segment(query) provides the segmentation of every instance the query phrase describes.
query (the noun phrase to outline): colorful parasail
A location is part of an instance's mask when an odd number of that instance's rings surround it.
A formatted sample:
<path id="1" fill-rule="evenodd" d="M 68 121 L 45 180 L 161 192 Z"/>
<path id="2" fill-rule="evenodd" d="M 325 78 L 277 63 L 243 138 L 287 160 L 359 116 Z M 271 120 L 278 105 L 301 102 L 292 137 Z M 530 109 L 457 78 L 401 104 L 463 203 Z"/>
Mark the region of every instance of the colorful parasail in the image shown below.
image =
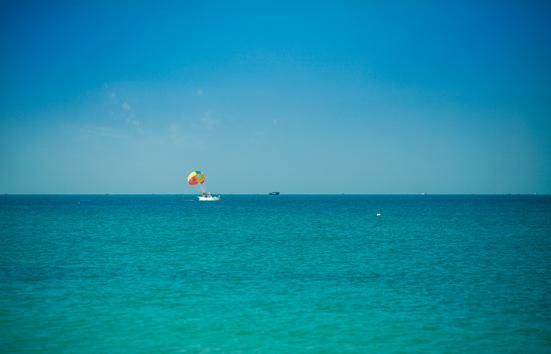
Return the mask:
<path id="1" fill-rule="evenodd" d="M 202 172 L 198 171 L 194 171 L 189 174 L 187 179 L 189 184 L 192 185 L 194 185 L 203 184 L 205 180 L 205 176 Z"/>

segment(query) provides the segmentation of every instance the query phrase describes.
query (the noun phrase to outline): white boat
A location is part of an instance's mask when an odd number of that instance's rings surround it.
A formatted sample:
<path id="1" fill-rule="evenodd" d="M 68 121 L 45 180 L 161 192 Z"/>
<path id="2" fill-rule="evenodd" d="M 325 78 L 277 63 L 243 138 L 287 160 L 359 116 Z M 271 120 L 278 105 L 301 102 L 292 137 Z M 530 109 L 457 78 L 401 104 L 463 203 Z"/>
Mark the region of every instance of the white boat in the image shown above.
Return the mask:
<path id="1" fill-rule="evenodd" d="M 209 191 L 198 196 L 198 200 L 201 201 L 218 201 L 220 200 L 220 196 L 212 195 Z"/>

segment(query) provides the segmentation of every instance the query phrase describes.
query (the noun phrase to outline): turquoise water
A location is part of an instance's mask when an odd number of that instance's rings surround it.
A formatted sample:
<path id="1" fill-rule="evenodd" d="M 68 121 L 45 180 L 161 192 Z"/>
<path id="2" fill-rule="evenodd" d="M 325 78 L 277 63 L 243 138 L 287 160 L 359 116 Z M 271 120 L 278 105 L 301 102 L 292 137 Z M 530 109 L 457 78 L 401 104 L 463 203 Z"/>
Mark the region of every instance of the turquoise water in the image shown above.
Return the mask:
<path id="1" fill-rule="evenodd" d="M 532 353 L 551 352 L 551 196 L 224 196 L 219 203 L 199 203 L 191 196 L 0 196 L 0 348 L 6 352 L 65 352 L 87 353 L 114 352 L 205 353 L 209 352 L 352 353 L 427 353 Z"/>

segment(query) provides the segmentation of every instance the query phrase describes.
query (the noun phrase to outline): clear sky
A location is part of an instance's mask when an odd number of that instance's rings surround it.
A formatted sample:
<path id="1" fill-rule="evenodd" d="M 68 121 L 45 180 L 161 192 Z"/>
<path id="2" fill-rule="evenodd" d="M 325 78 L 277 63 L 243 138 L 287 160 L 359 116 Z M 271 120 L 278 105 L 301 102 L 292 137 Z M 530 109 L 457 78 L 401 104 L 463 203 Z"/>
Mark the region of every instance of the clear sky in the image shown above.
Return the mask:
<path id="1" fill-rule="evenodd" d="M 0 12 L 0 193 L 195 193 L 186 183 L 186 175 L 195 168 L 206 172 L 208 189 L 221 193 L 266 193 L 274 190 L 293 193 L 551 193 L 551 1 L 288 1 L 167 1 L 1 1 Z"/>

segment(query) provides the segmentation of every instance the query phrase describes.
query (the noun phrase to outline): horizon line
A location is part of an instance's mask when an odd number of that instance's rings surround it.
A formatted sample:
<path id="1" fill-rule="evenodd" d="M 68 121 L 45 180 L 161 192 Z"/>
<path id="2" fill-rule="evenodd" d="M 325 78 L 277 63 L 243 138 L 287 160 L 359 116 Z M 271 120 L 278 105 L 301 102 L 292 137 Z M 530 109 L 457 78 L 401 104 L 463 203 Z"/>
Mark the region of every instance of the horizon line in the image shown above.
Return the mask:
<path id="1" fill-rule="evenodd" d="M 277 196 L 287 195 L 292 196 L 302 195 L 307 196 L 309 195 L 314 196 L 324 195 L 331 196 L 340 196 L 344 195 L 353 196 L 466 196 L 464 195 L 474 196 L 551 196 L 551 193 L 281 193 Z M 199 195 L 196 193 L 2 193 L 0 196 L 149 196 L 153 195 L 162 196 L 176 196 L 180 195 L 187 196 Z M 269 192 L 265 193 L 213 193 L 219 195 L 251 195 L 249 196 L 269 195 Z"/>

